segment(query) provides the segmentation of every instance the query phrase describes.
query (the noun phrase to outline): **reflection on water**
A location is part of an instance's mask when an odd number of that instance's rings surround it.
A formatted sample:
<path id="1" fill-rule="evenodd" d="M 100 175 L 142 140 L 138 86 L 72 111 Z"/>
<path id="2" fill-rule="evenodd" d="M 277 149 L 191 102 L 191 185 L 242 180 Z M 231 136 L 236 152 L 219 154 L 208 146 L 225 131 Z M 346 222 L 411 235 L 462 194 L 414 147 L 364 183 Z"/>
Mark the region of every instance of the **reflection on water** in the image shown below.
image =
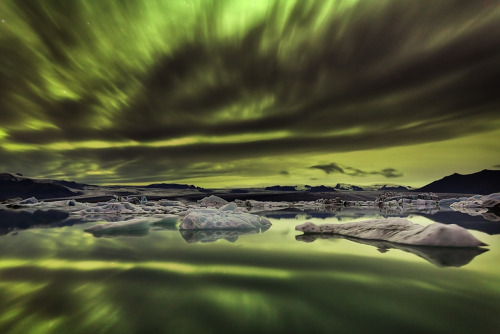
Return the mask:
<path id="1" fill-rule="evenodd" d="M 243 237 L 233 231 L 178 231 L 177 224 L 166 221 L 154 223 L 136 231 L 116 230 L 105 235 L 93 235 L 83 231 L 96 223 L 89 223 L 53 228 L 19 230 L 14 238 L 12 233 L 0 236 L 0 333 L 125 333 L 333 333 L 442 333 L 467 334 L 472 332 L 493 333 L 498 330 L 498 314 L 500 310 L 500 269 L 497 264 L 500 257 L 500 235 L 480 235 L 490 245 L 488 253 L 483 249 L 444 249 L 396 245 L 391 243 L 335 238 L 306 243 L 296 241 L 294 227 L 308 219 L 308 213 L 295 212 L 291 219 L 273 219 L 271 228 L 267 231 L 247 231 Z M 369 218 L 358 211 L 343 210 L 325 218 L 330 222 Z M 57 226 L 69 220 L 62 220 L 53 225 L 39 221 L 37 226 Z M 492 222 L 474 220 L 474 224 L 497 224 Z M 428 218 L 414 215 L 411 220 Z M 311 219 L 323 220 L 319 214 Z M 380 212 L 373 212 L 374 217 L 380 217 Z"/>
<path id="2" fill-rule="evenodd" d="M 485 272 L 456 269 L 439 269 L 422 262 L 405 261 L 383 256 L 367 256 L 362 247 L 348 255 L 335 252 L 332 245 L 297 243 L 292 236 L 281 232 L 295 225 L 281 226 L 277 222 L 266 233 L 246 236 L 235 244 L 224 242 L 187 244 L 178 232 L 159 231 L 140 238 L 95 238 L 78 226 L 53 229 L 23 231 L 16 238 L 2 236 L 0 246 L 0 333 L 222 333 L 368 333 L 470 333 L 473 327 L 475 332 L 494 333 L 498 325 L 497 318 L 499 307 L 498 271 Z M 340 247 L 350 247 L 355 243 L 339 239 L 335 241 Z"/>
<path id="3" fill-rule="evenodd" d="M 381 253 L 385 253 L 392 249 L 397 249 L 414 254 L 439 267 L 460 267 L 469 263 L 477 256 L 487 251 L 487 249 L 477 247 L 471 248 L 441 247 L 406 245 L 384 241 L 363 239 L 337 235 L 305 234 L 301 235 L 297 235 L 295 240 L 309 243 L 319 239 L 345 239 L 354 242 L 375 247 Z"/>
<path id="4" fill-rule="evenodd" d="M 386 209 L 370 208 L 346 208 L 333 211 L 321 212 L 308 210 L 290 209 L 275 211 L 262 212 L 261 214 L 268 218 L 277 219 L 323 219 L 334 218 L 339 221 L 347 221 L 364 218 L 368 219 L 375 218 L 379 218 L 400 217 L 407 218 L 411 216 L 419 216 L 427 218 L 435 222 L 446 224 L 455 224 L 467 229 L 479 231 L 486 233 L 490 235 L 500 234 L 500 222 L 495 214 L 491 212 L 481 215 L 473 216 L 459 212 L 448 210 L 422 210 L 414 212 L 391 212 Z"/>
<path id="5" fill-rule="evenodd" d="M 134 226 L 134 228 L 126 229 L 111 229 L 105 230 L 93 231 L 87 232 L 92 234 L 94 237 L 98 238 L 102 237 L 109 238 L 126 236 L 129 237 L 142 237 L 148 235 L 150 230 L 149 226 Z"/>
<path id="6" fill-rule="evenodd" d="M 151 230 L 159 231 L 164 230 L 178 231 L 177 225 L 179 221 L 178 217 L 174 216 L 173 217 L 169 217 L 162 220 L 151 223 L 146 219 L 137 221 L 130 225 L 117 223 L 114 227 L 113 224 L 106 224 L 108 227 L 104 229 L 93 230 L 89 229 L 85 231 L 91 234 L 95 237 L 106 237 L 108 238 L 124 236 L 136 237 L 147 236 Z M 125 219 L 120 222 L 129 222 L 134 219 L 137 220 L 133 215 Z"/>
<path id="7" fill-rule="evenodd" d="M 256 228 L 257 229 L 239 230 L 180 230 L 180 232 L 185 241 L 189 243 L 197 243 L 195 242 L 207 243 L 214 242 L 218 240 L 223 239 L 228 241 L 233 242 L 237 241 L 239 236 L 243 235 L 256 234 L 260 233 L 260 229 Z"/>
<path id="8" fill-rule="evenodd" d="M 33 227 L 33 226 L 42 227 L 57 227 L 73 225 L 73 222 L 68 222 L 66 221 L 69 216 L 69 213 L 56 210 L 50 210 L 44 211 L 40 210 L 36 210 L 32 212 L 11 210 L 9 209 L 0 209 L 0 235 L 6 234 L 13 230 L 21 230 Z"/>

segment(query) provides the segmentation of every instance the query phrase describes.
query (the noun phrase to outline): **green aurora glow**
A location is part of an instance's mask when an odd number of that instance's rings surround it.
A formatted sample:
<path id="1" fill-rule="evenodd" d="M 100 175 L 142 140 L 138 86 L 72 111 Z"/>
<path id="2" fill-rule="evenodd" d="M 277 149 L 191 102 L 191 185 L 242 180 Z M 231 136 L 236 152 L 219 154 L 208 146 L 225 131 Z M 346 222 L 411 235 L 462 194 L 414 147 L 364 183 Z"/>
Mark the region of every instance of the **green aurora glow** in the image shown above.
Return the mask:
<path id="1" fill-rule="evenodd" d="M 129 183 L 182 182 L 208 186 L 240 186 L 272 184 L 399 183 L 418 186 L 453 172 L 469 173 L 498 165 L 500 148 L 500 96 L 496 87 L 500 73 L 500 7 L 497 1 L 286 1 L 232 0 L 80 1 L 50 0 L 35 1 L 3 0 L 0 5 L 0 170 L 33 176 L 69 179 L 93 183 Z"/>

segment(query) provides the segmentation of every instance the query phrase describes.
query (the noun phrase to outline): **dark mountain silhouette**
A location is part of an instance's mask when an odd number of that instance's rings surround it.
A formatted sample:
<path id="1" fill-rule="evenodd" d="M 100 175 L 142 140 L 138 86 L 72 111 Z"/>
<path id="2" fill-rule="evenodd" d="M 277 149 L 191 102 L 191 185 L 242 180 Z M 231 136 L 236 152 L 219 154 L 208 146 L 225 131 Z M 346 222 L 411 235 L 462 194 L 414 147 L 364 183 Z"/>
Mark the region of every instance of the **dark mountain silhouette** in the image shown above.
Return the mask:
<path id="1" fill-rule="evenodd" d="M 379 189 L 379 190 L 386 191 L 408 191 L 408 188 L 404 186 L 391 186 L 385 185 L 380 188 Z"/>
<path id="2" fill-rule="evenodd" d="M 81 190 L 88 186 L 97 187 L 94 185 L 85 184 L 81 183 L 78 183 L 74 181 L 58 180 L 48 180 L 48 182 L 61 185 L 69 188 Z"/>
<path id="3" fill-rule="evenodd" d="M 55 183 L 51 180 L 41 180 L 24 177 L 7 173 L 0 173 L 0 199 L 4 200 L 18 197 L 23 198 L 35 197 L 38 199 L 43 199 L 63 197 L 69 197 L 81 194 L 81 192 L 76 192 L 72 191 L 63 185 Z"/>
<path id="4" fill-rule="evenodd" d="M 243 189 L 238 188 L 234 189 L 231 189 L 230 192 L 232 194 L 245 194 L 251 192 L 247 189 Z"/>
<path id="5" fill-rule="evenodd" d="M 496 235 L 500 234 L 500 221 L 488 221 L 482 215 L 477 216 L 473 216 L 453 211 L 448 211 L 444 212 L 439 212 L 432 214 L 427 214 L 423 212 L 419 212 L 418 215 L 425 217 L 435 222 L 438 222 L 444 224 L 455 224 L 464 228 L 471 230 L 475 230 L 492 235 Z"/>
<path id="6" fill-rule="evenodd" d="M 415 191 L 422 192 L 454 193 L 475 194 L 488 194 L 498 192 L 500 192 L 500 170 L 483 170 L 476 173 L 463 175 L 455 173 L 433 182 Z"/>
<path id="7" fill-rule="evenodd" d="M 159 184 L 151 184 L 145 187 L 148 188 L 153 188 L 168 189 L 172 189 L 185 190 L 183 189 L 203 190 L 203 188 L 192 185 L 182 184 L 170 184 L 163 183 Z"/>
<path id="8" fill-rule="evenodd" d="M 347 184 L 343 184 L 337 183 L 337 184 L 335 187 L 336 190 L 344 190 L 359 191 L 363 191 L 364 189 L 362 187 L 354 185 Z"/>
<path id="9" fill-rule="evenodd" d="M 274 191 L 296 191 L 296 190 L 295 186 L 282 186 L 276 185 L 274 186 L 270 186 L 265 188 L 265 190 Z"/>
<path id="10" fill-rule="evenodd" d="M 333 192 L 337 191 L 333 188 L 322 185 L 320 186 L 313 186 L 307 189 L 308 192 Z"/>

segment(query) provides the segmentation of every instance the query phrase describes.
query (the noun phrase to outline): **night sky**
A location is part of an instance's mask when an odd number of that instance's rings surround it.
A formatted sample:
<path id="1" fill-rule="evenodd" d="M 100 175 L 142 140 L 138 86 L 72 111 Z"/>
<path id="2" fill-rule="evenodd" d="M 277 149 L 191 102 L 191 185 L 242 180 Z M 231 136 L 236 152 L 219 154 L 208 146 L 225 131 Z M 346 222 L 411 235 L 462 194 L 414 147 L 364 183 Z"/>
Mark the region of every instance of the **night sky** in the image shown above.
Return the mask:
<path id="1" fill-rule="evenodd" d="M 438 1 L 434 0 L 369 1 L 139 0 L 116 1 L 106 0 L 1 0 L 0 11 L 0 171 L 102 184 L 139 184 L 163 182 L 189 183 L 209 187 L 257 186 L 279 184 L 333 185 L 339 182 L 359 184 L 392 183 L 419 186 L 454 172 L 467 173 L 500 167 L 500 2 L 493 0 Z"/>

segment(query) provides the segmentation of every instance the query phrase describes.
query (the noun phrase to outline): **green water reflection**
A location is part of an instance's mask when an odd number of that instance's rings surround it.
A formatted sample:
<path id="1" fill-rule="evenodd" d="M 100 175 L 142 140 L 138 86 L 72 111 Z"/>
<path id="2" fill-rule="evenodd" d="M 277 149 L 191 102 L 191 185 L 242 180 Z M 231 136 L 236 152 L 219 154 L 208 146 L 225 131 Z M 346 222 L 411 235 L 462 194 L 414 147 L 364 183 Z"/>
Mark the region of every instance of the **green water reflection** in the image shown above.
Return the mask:
<path id="1" fill-rule="evenodd" d="M 320 239 L 310 243 L 297 241 L 294 226 L 304 220 L 300 217 L 290 220 L 272 220 L 273 226 L 263 233 L 239 235 L 237 240 L 216 239 L 212 243 L 194 242 L 189 244 L 177 230 L 153 229 L 141 237 L 120 235 L 97 238 L 83 230 L 91 224 L 49 229 L 31 229 L 0 237 L 0 333 L 213 333 L 230 332 L 253 333 L 259 332 L 288 333 L 320 332 L 355 333 L 379 332 L 392 333 L 446 333 L 497 332 L 500 325 L 497 314 L 500 310 L 499 261 L 500 236 L 471 231 L 480 239 L 489 244 L 489 251 L 474 257 L 460 268 L 436 266 L 413 252 L 384 245 L 386 253 L 379 253 L 380 245 L 365 244 L 344 239 Z M 429 223 L 426 217 L 413 217 L 413 221 Z"/>

